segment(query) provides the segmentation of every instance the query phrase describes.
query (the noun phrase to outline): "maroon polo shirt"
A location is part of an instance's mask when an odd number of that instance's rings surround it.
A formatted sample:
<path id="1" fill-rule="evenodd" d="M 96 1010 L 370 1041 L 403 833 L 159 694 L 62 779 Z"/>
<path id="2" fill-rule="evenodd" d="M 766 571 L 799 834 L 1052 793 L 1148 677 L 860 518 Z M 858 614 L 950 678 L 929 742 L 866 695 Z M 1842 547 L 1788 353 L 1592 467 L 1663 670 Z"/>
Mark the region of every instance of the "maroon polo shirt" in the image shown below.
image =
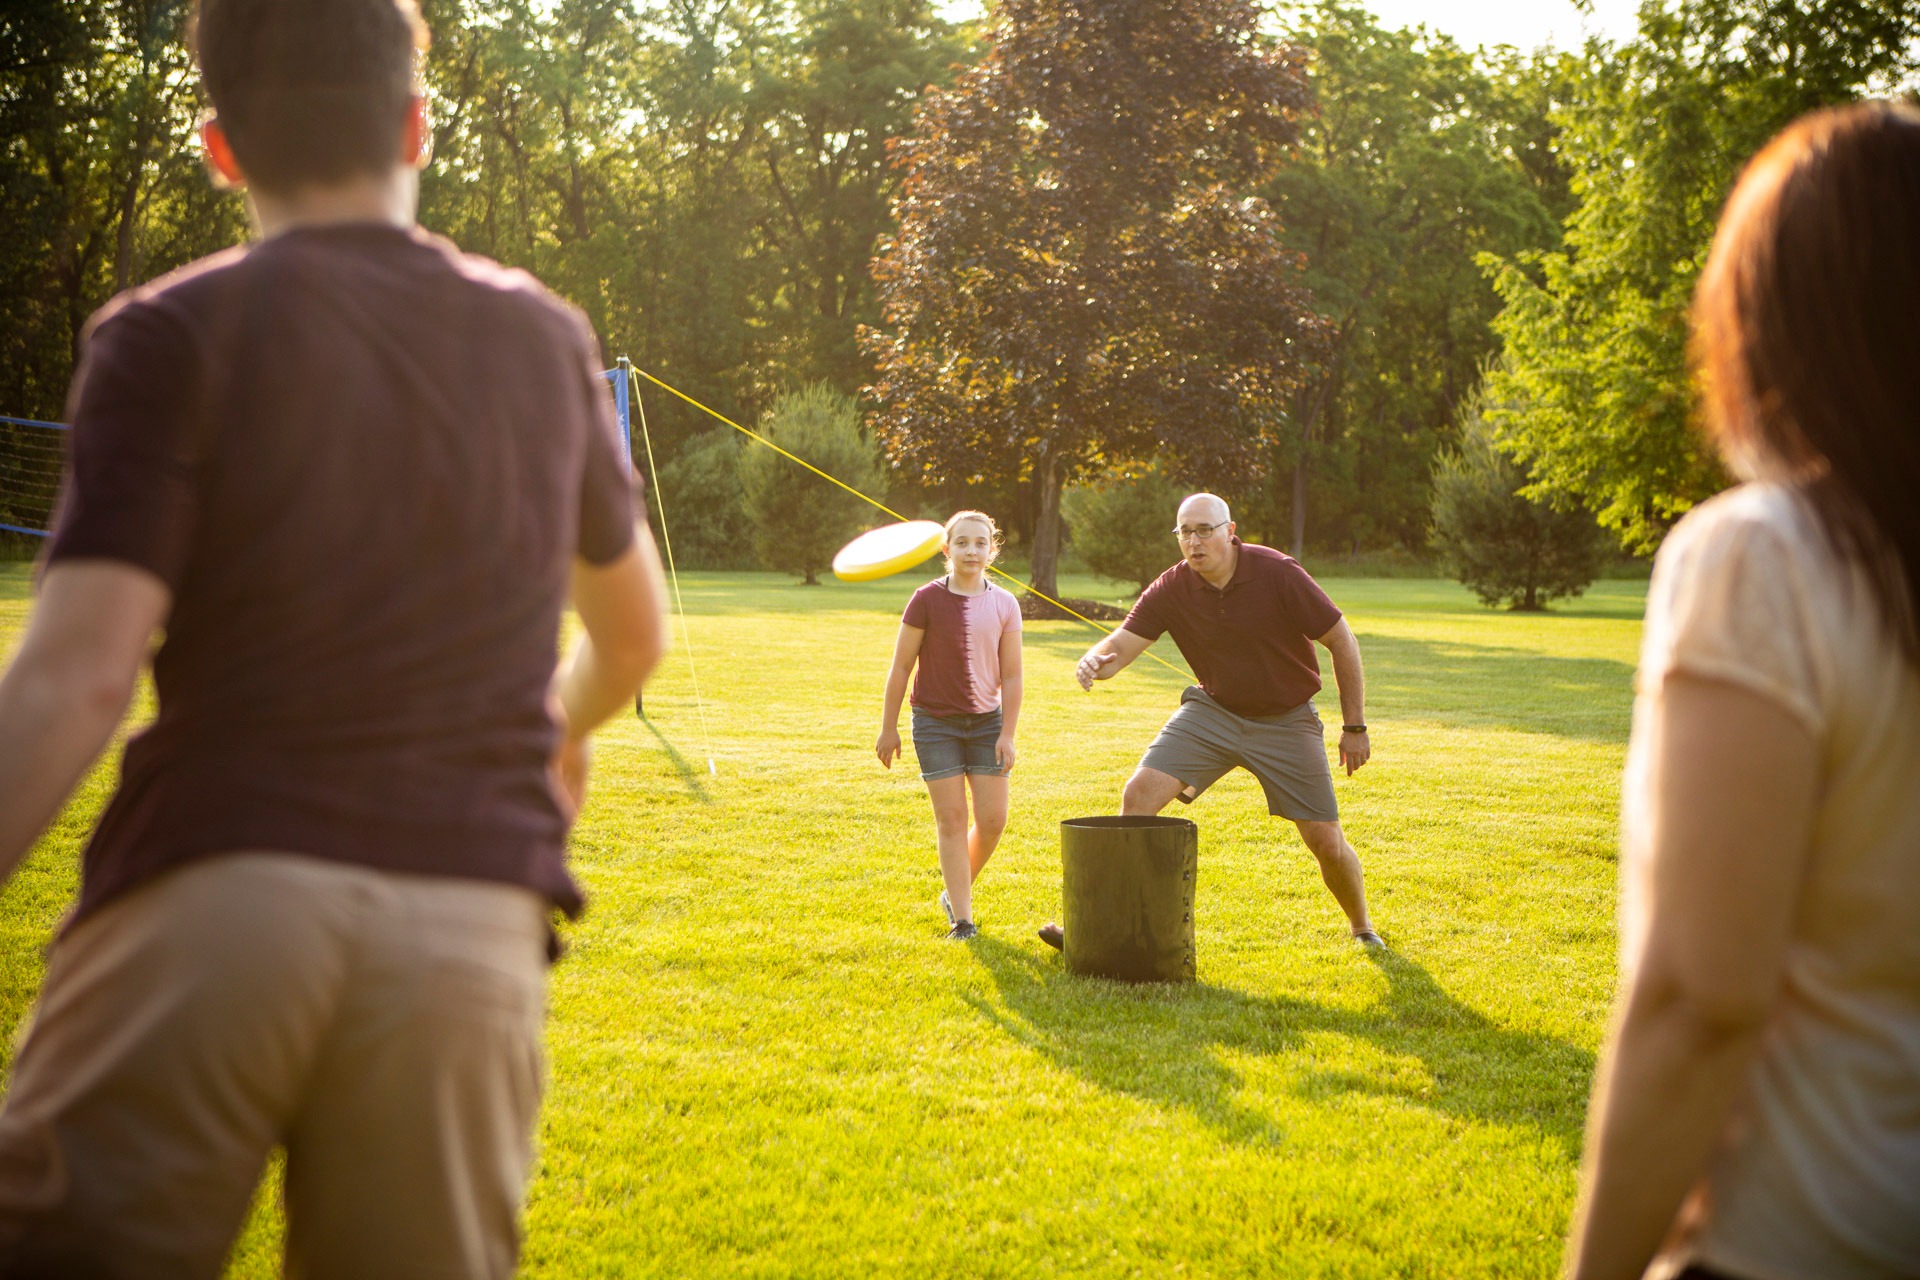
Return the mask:
<path id="1" fill-rule="evenodd" d="M 1224 589 L 1214 588 L 1183 559 L 1158 578 L 1142 593 L 1121 627 L 1152 642 L 1169 631 L 1206 692 L 1228 710 L 1246 717 L 1279 715 L 1311 699 L 1322 687 L 1313 640 L 1328 633 L 1343 615 L 1296 560 L 1271 548 L 1243 543 L 1235 537 L 1238 556 L 1234 574 Z"/>
<path id="2" fill-rule="evenodd" d="M 545 769 L 557 733 L 546 706 L 571 563 L 616 559 L 632 541 L 636 507 L 596 343 L 584 319 L 533 281 L 416 230 L 354 224 L 296 230 L 214 257 L 115 300 L 91 321 L 69 405 L 71 457 L 48 556 L 50 563 L 106 558 L 152 571 L 174 594 L 154 668 L 158 716 L 127 743 L 117 788 L 85 850 L 77 920 L 161 871 L 236 849 L 289 851 L 396 872 L 475 878 L 523 885 L 576 912 L 582 899 L 564 864 L 565 821 Z"/>

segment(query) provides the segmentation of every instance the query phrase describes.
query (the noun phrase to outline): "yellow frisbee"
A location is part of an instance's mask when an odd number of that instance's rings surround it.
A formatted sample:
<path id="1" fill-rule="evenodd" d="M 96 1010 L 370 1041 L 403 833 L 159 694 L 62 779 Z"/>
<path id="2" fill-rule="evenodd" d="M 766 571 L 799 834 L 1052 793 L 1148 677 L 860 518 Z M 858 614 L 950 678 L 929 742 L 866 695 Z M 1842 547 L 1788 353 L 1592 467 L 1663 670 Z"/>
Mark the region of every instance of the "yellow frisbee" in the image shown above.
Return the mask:
<path id="1" fill-rule="evenodd" d="M 944 530 L 940 523 L 928 520 L 916 520 L 891 524 L 867 531 L 846 544 L 833 558 L 832 569 L 837 578 L 848 581 L 870 581 L 909 569 L 939 552 Z"/>

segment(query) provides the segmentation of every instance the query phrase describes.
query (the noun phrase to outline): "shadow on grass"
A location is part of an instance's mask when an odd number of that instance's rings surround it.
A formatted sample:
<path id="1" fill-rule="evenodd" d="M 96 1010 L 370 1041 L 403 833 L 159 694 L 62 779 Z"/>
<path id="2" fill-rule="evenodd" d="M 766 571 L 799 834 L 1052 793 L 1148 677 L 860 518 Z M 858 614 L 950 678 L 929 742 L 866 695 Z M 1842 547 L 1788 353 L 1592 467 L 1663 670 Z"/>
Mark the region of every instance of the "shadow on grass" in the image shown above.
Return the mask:
<path id="1" fill-rule="evenodd" d="M 690 794 L 701 803 L 710 805 L 716 803 L 705 788 L 702 773 L 683 757 L 652 721 L 643 715 L 640 720 L 656 738 L 680 780 Z"/>
<path id="2" fill-rule="evenodd" d="M 1557 1140 L 1570 1159 L 1578 1150 L 1594 1060 L 1590 1052 L 1543 1035 L 1507 1030 L 1448 995 L 1422 966 L 1398 954 L 1367 953 L 1388 981 L 1382 1002 L 1365 1010 L 1335 1008 L 1284 996 L 1257 996 L 1207 984 L 1134 986 L 1074 976 L 1059 963 L 983 936 L 972 944 L 973 953 L 995 981 L 1002 1002 L 969 999 L 977 1011 L 1016 1040 L 1100 1088 L 1188 1111 L 1226 1140 L 1244 1143 L 1285 1143 L 1284 1125 L 1240 1102 L 1241 1080 L 1222 1053 L 1294 1055 L 1291 1089 L 1309 1102 L 1359 1093 L 1395 1098 L 1451 1117 L 1535 1130 Z M 1369 1071 L 1317 1069 L 1308 1036 L 1330 1034 L 1363 1041 L 1390 1058 L 1418 1060 L 1418 1071 L 1396 1064 Z"/>
<path id="3" fill-rule="evenodd" d="M 1607 744 L 1624 744 L 1630 729 L 1634 665 L 1613 659 L 1557 657 L 1522 649 L 1374 635 L 1363 638 L 1370 718 L 1383 721 L 1400 714 L 1457 727 L 1508 729 Z"/>
<path id="4" fill-rule="evenodd" d="M 1370 719 L 1386 723 L 1399 715 L 1463 728 L 1515 730 L 1606 744 L 1625 744 L 1631 720 L 1633 664 L 1610 659 L 1557 657 L 1519 648 L 1372 635 L 1362 638 Z M 1023 639 L 1029 682 L 1058 671 L 1070 679 L 1072 666 L 1096 637 L 1061 634 L 1035 634 Z M 1173 672 L 1143 656 L 1117 679 L 1132 681 L 1143 677 L 1168 688 L 1167 715 L 1177 707 L 1178 690 L 1191 682 L 1176 648 L 1164 637 L 1148 653 L 1161 653 L 1183 669 Z M 1322 656 L 1323 689 L 1317 699 L 1323 720 L 1339 713 L 1338 699 L 1329 664 Z"/>

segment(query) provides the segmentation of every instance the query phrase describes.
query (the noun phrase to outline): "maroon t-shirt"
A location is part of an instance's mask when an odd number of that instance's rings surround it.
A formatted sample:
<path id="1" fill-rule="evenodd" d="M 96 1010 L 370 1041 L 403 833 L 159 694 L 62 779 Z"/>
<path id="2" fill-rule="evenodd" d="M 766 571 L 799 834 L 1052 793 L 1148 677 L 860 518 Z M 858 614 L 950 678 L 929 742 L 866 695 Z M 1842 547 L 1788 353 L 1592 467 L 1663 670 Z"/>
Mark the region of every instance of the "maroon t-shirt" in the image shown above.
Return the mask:
<path id="1" fill-rule="evenodd" d="M 911 706 L 937 717 L 986 714 L 1002 707 L 1001 641 L 1006 633 L 1022 631 L 1019 603 L 1008 591 L 988 581 L 977 595 L 964 595 L 952 590 L 946 577 L 921 586 L 910 599 L 903 613 L 902 622 L 923 632 L 911 696 Z"/>
<path id="2" fill-rule="evenodd" d="M 69 405 L 71 455 L 48 560 L 114 559 L 152 571 L 174 592 L 154 667 L 159 713 L 126 747 L 119 784 L 86 849 L 77 919 L 152 876 L 204 856 L 239 850 L 288 851 L 394 871 L 524 884 L 572 913 L 582 900 L 564 865 L 565 822 L 545 772 L 556 731 L 546 706 L 571 561 L 611 562 L 631 545 L 636 505 L 594 338 L 584 319 L 533 281 L 421 232 L 367 223 L 295 230 L 206 260 L 113 301 L 90 322 Z"/>
<path id="3" fill-rule="evenodd" d="M 1213 587 L 1183 560 L 1162 574 L 1142 593 L 1121 627 L 1150 641 L 1169 631 L 1206 692 L 1228 710 L 1246 717 L 1278 715 L 1311 699 L 1322 687 L 1312 640 L 1330 631 L 1343 614 L 1295 559 L 1273 549 L 1232 540 L 1239 553 L 1234 573 L 1224 590 Z"/>

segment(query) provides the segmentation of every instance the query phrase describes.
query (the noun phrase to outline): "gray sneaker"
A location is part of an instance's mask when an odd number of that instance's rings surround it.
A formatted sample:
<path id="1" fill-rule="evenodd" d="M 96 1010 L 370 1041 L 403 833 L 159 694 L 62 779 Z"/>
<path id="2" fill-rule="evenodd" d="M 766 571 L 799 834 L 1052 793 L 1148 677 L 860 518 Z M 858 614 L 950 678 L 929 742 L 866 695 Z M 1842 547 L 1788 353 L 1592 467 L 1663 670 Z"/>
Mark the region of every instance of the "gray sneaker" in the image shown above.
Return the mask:
<path id="1" fill-rule="evenodd" d="M 1387 950 L 1387 945 L 1382 937 L 1376 932 L 1371 929 L 1352 934 L 1354 941 L 1365 947 L 1372 949 Z"/>
<path id="2" fill-rule="evenodd" d="M 948 892 L 943 889 L 939 896 L 938 903 L 950 925 L 956 924 L 956 919 Z"/>
<path id="3" fill-rule="evenodd" d="M 961 920 L 956 922 L 945 936 L 947 940 L 960 941 L 969 941 L 974 939 L 979 935 L 979 931 L 972 921 Z"/>

